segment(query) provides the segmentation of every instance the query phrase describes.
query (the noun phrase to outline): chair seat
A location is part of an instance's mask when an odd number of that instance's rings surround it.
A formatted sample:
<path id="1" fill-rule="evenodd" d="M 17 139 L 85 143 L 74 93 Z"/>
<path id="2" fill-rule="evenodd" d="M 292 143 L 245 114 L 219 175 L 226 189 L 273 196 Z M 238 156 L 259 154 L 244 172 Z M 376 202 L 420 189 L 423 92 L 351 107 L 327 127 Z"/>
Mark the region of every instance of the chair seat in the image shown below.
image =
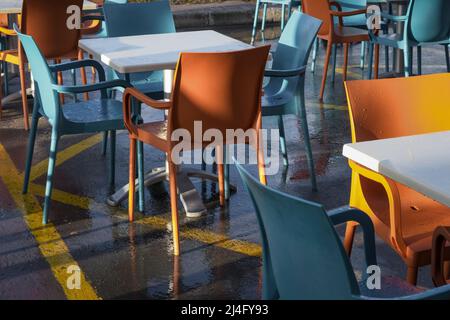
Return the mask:
<path id="1" fill-rule="evenodd" d="M 278 113 L 282 111 L 281 110 L 279 110 L 292 101 L 293 97 L 292 93 L 287 91 L 283 91 L 283 92 L 272 95 L 264 95 L 261 100 L 262 108 L 262 115 L 265 116 L 280 114 Z"/>
<path id="2" fill-rule="evenodd" d="M 450 225 L 450 208 L 447 207 L 403 185 L 396 183 L 398 189 L 400 194 L 401 204 L 403 237 L 407 247 L 407 253 L 408 257 L 415 257 L 418 261 L 419 265 L 425 265 L 430 264 L 431 260 L 432 235 L 435 228 L 444 225 Z M 389 225 L 389 211 L 384 190 L 380 189 L 373 189 L 370 193 L 370 205 L 377 214 L 378 218 L 387 226 Z M 389 231 L 382 235 L 389 244 L 390 242 Z M 448 246 L 445 255 L 446 259 L 450 259 L 450 246 Z"/>
<path id="3" fill-rule="evenodd" d="M 381 289 L 375 289 L 371 290 L 367 288 L 367 284 L 365 280 L 359 282 L 360 291 L 362 296 L 370 297 L 375 298 L 392 298 L 399 297 L 416 294 L 425 291 L 424 289 L 414 286 L 410 284 L 404 280 L 398 277 L 394 276 L 381 276 Z"/>
<path id="4" fill-rule="evenodd" d="M 138 133 L 139 139 L 163 151 L 169 151 L 169 146 L 167 136 L 167 121 L 156 121 L 154 122 L 150 122 L 138 125 L 137 126 Z"/>
<path id="5" fill-rule="evenodd" d="M 100 99 L 96 100 L 92 100 L 80 102 L 68 103 L 63 105 L 62 108 L 65 120 L 69 122 L 70 127 L 73 129 L 79 129 L 85 132 L 96 132 L 105 130 L 122 129 L 124 128 L 123 119 L 122 102 L 117 100 L 109 99 Z"/>
<path id="6" fill-rule="evenodd" d="M 351 42 L 368 41 L 369 39 L 368 31 L 358 28 L 354 27 L 340 26 L 335 26 L 334 31 L 334 32 L 336 36 L 340 42 Z"/>
<path id="7" fill-rule="evenodd" d="M 399 48 L 402 46 L 403 35 L 401 34 L 396 33 L 392 33 L 390 34 L 381 34 L 375 37 L 377 43 L 388 46 L 392 47 Z M 409 44 L 413 44 L 415 43 L 411 43 Z"/>

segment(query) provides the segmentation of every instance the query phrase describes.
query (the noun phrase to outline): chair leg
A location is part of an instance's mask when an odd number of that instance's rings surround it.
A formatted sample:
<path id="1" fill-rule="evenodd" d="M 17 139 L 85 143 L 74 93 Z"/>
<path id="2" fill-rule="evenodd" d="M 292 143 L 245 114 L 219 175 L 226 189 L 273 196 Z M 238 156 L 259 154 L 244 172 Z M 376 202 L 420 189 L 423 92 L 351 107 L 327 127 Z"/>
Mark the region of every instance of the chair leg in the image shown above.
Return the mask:
<path id="1" fill-rule="evenodd" d="M 422 75 L 422 50 L 421 46 L 417 46 L 417 55 L 418 71 L 418 75 Z"/>
<path id="2" fill-rule="evenodd" d="M 375 44 L 374 50 L 375 52 L 375 60 L 374 65 L 375 63 L 374 70 L 374 78 L 377 79 L 378 79 L 379 75 L 379 52 L 380 46 L 379 44 Z"/>
<path id="3" fill-rule="evenodd" d="M 174 251 L 174 255 L 178 256 L 180 253 L 179 235 L 178 218 L 178 205 L 177 182 L 177 172 L 176 167 L 171 160 L 169 155 L 168 160 L 169 173 L 170 195 L 171 203 L 172 223 L 173 241 Z"/>
<path id="4" fill-rule="evenodd" d="M 411 53 L 410 48 L 405 48 L 403 49 L 404 61 L 404 73 L 405 77 L 409 77 L 410 75 L 410 60 Z"/>
<path id="5" fill-rule="evenodd" d="M 353 222 L 349 222 L 346 224 L 346 228 L 344 240 L 344 248 L 346 252 L 349 257 L 351 256 L 352 249 L 354 238 L 354 237 L 358 224 Z"/>
<path id="6" fill-rule="evenodd" d="M 360 69 L 363 70 L 364 70 L 365 62 L 365 57 L 366 43 L 364 40 L 362 43 L 361 41 L 361 45 L 360 60 Z"/>
<path id="7" fill-rule="evenodd" d="M 110 150 L 110 166 L 109 171 L 110 169 L 109 176 L 109 183 L 110 187 L 113 187 L 115 183 L 115 164 L 116 144 L 116 131 L 111 129 L 110 134 L 110 145 L 111 143 Z"/>
<path id="8" fill-rule="evenodd" d="M 81 78 L 82 83 L 83 85 L 87 85 L 87 79 L 86 70 L 83 66 L 83 68 L 80 68 Z M 78 55 L 78 60 L 83 60 L 84 56 L 83 51 L 81 50 L 79 50 Z M 89 100 L 89 94 L 90 93 L 86 92 L 82 94 L 85 101 Z M 93 73 L 93 84 L 95 81 L 95 73 Z M 94 67 L 93 70 L 95 70 Z"/>
<path id="9" fill-rule="evenodd" d="M 347 79 L 347 73 L 348 63 L 348 59 L 349 43 L 345 43 L 344 46 L 344 65 L 343 76 L 343 80 L 346 81 Z"/>
<path id="10" fill-rule="evenodd" d="M 220 205 L 221 207 L 225 206 L 225 183 L 224 174 L 225 176 L 224 169 L 224 150 L 223 152 L 224 147 L 222 146 L 217 146 L 216 149 L 216 156 L 218 171 L 219 194 Z"/>
<path id="11" fill-rule="evenodd" d="M 46 185 L 43 213 L 42 223 L 45 225 L 48 221 L 48 215 L 50 208 L 52 191 L 53 185 L 54 171 L 56 162 L 57 152 L 58 147 L 59 135 L 56 129 L 53 129 L 52 131 L 50 151 L 48 166 Z"/>
<path id="12" fill-rule="evenodd" d="M 327 48 L 327 50 L 324 64 L 324 68 L 323 72 L 321 88 L 320 92 L 319 101 L 323 102 L 323 97 L 325 88 L 327 75 L 329 63 L 330 58 L 333 44 L 332 43 L 331 41 L 328 41 Z"/>
<path id="13" fill-rule="evenodd" d="M 299 113 L 302 129 L 306 152 L 307 161 L 309 169 L 311 183 L 313 191 L 317 191 L 317 186 L 315 169 L 310 138 L 309 130 L 306 113 L 305 102 L 304 86 L 304 82 L 300 84 L 300 93 L 299 91 L 300 96 L 296 96 L 297 104 L 299 107 Z"/>
<path id="14" fill-rule="evenodd" d="M 129 221 L 132 222 L 134 221 L 135 201 L 135 187 L 136 165 L 136 139 L 130 138 L 129 157 L 129 190 L 128 199 L 129 197 L 128 205 L 128 209 Z"/>
<path id="15" fill-rule="evenodd" d="M 259 12 L 260 4 L 260 0 L 257 0 L 256 3 L 255 9 L 255 13 L 252 30 L 251 40 L 250 44 L 253 45 L 255 40 L 257 27 Z"/>
<path id="16" fill-rule="evenodd" d="M 407 273 L 407 282 L 412 285 L 416 286 L 417 284 L 418 271 L 418 267 L 416 266 L 408 266 Z"/>
<path id="17" fill-rule="evenodd" d="M 263 13 L 261 29 L 261 34 L 263 42 L 265 42 L 264 32 L 265 32 L 266 15 L 267 13 L 267 3 L 264 3 L 263 6 Z"/>
<path id="18" fill-rule="evenodd" d="M 2 118 L 2 113 L 3 109 L 2 102 L 3 96 L 2 91 L 4 90 L 3 86 L 3 82 L 1 81 L 3 81 L 1 75 L 0 76 L 0 121 Z M 3 65 L 2 63 L 2 70 L 4 70 Z"/>
<path id="19" fill-rule="evenodd" d="M 137 154 L 138 176 L 138 186 L 139 204 L 138 208 L 140 212 L 144 212 L 145 208 L 145 196 L 144 187 L 145 189 L 144 182 L 144 159 L 143 152 L 144 146 L 142 141 L 138 141 L 137 144 Z"/>
<path id="20" fill-rule="evenodd" d="M 450 45 L 444 45 L 445 53 L 446 60 L 447 72 L 450 72 L 450 54 L 449 49 Z"/>
<path id="21" fill-rule="evenodd" d="M 24 53 L 20 45 L 19 46 L 19 68 L 20 80 L 21 90 L 22 104 L 24 120 L 24 126 L 25 130 L 29 130 L 29 121 L 28 106 L 26 81 L 25 64 L 25 60 Z"/>
<path id="22" fill-rule="evenodd" d="M 319 48 L 319 38 L 316 37 L 313 48 L 312 59 L 311 68 L 311 72 L 315 73 L 315 68 L 317 56 Z"/>
<path id="23" fill-rule="evenodd" d="M 332 78 L 331 76 L 332 85 L 334 85 L 335 79 L 336 70 L 337 62 L 337 44 L 334 44 L 332 50 Z"/>
<path id="24" fill-rule="evenodd" d="M 35 98 L 35 100 L 31 125 L 31 130 L 29 135 L 29 139 L 27 149 L 26 163 L 25 166 L 24 179 L 22 193 L 25 194 L 28 192 L 29 181 L 33 156 L 34 152 L 35 141 L 36 137 L 39 118 L 40 118 L 38 110 L 39 108 L 37 103 Z"/>
<path id="25" fill-rule="evenodd" d="M 102 150 L 102 154 L 103 156 L 106 155 L 107 148 L 108 142 L 108 131 L 104 131 L 103 133 Z"/>
<path id="26" fill-rule="evenodd" d="M 267 178 L 265 172 L 265 165 L 264 154 L 261 129 L 260 131 L 260 128 L 257 133 L 257 137 L 256 148 L 257 155 L 258 169 L 260 182 L 265 185 L 267 185 Z"/>
<path id="27" fill-rule="evenodd" d="M 283 159 L 283 164 L 284 166 L 288 166 L 288 161 L 287 150 L 285 132 L 283 120 L 283 116 L 282 115 L 278 115 L 278 124 L 280 135 L 280 149 Z"/>
<path id="28" fill-rule="evenodd" d="M 285 23 L 285 13 L 286 9 L 284 3 L 281 7 L 281 31 L 285 30 L 284 29 Z"/>
<path id="29" fill-rule="evenodd" d="M 57 72 L 57 81 L 58 85 L 63 85 L 63 73 L 61 72 Z M 61 93 L 59 94 L 60 100 L 60 102 L 62 105 L 65 104 L 65 97 L 63 93 Z M 61 59 L 55 59 L 54 63 L 56 64 L 61 63 Z"/>
<path id="30" fill-rule="evenodd" d="M 374 43 L 370 42 L 372 43 L 369 43 L 369 55 L 368 72 L 368 79 L 372 79 L 373 73 L 373 58 L 374 52 L 373 54 L 374 48 Z"/>

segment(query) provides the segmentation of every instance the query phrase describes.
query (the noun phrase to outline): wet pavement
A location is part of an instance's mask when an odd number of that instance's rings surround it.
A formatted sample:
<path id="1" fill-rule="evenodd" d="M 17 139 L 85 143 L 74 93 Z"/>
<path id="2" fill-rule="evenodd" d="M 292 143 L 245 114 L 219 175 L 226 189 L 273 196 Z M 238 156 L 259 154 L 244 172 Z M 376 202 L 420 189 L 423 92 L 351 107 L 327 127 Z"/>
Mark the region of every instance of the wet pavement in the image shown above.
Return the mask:
<path id="1" fill-rule="evenodd" d="M 187 219 L 181 212 L 181 255 L 176 259 L 172 254 L 172 238 L 170 230 L 169 197 L 166 186 L 160 185 L 146 191 L 146 210 L 131 225 L 127 220 L 126 200 L 119 208 L 109 207 L 105 201 L 110 192 L 107 181 L 108 159 L 101 155 L 101 135 L 66 136 L 61 139 L 54 182 L 54 192 L 49 225 L 41 226 L 41 214 L 51 127 L 44 119 L 40 121 L 32 172 L 32 181 L 29 194 L 24 197 L 21 193 L 27 137 L 23 127 L 21 108 L 19 104 L 6 105 L 0 125 L 0 299 L 7 299 L 237 299 L 259 299 L 261 295 L 261 269 L 259 233 L 253 207 L 235 169 L 231 166 L 231 181 L 238 189 L 225 208 L 219 208 L 215 184 L 196 181 L 196 185 L 210 208 L 207 215 L 198 219 Z M 341 154 L 342 145 L 351 141 L 347 106 L 341 77 L 342 49 L 338 51 L 338 69 L 335 84 L 328 81 L 323 104 L 318 103 L 318 98 L 325 49 L 321 46 L 316 73 L 307 72 L 306 91 L 308 119 L 318 180 L 318 193 L 311 190 L 299 121 L 293 116 L 285 116 L 290 167 L 268 178 L 268 185 L 288 193 L 322 203 L 327 209 L 348 204 L 350 184 L 350 169 Z M 392 275 L 404 278 L 407 270 L 400 258 L 377 238 L 378 261 L 383 275 Z M 116 187 L 126 184 L 128 177 L 128 136 L 123 130 L 117 138 Z M 440 46 L 424 49 L 424 73 L 445 72 L 444 52 Z M 365 269 L 362 237 L 358 233 L 351 258 L 356 273 L 359 277 Z M 353 45 L 350 50 L 349 79 L 361 79 L 362 73 L 359 64 L 360 45 Z M 145 169 L 164 166 L 164 154 L 146 145 L 145 150 Z M 225 28 L 218 30 L 249 43 L 251 27 Z M 429 267 L 420 269 L 419 284 L 425 287 L 432 287 Z M 144 116 L 146 120 L 162 119 L 162 113 L 145 107 Z M 81 277 L 81 289 L 71 289 L 71 277 L 79 269 Z M 264 118 L 264 128 L 276 128 L 276 118 Z M 265 33 L 268 40 L 279 35 L 279 29 L 270 29 Z M 12 89 L 17 89 L 18 78 L 11 80 Z M 256 175 L 256 166 L 246 166 Z M 343 235 L 343 225 L 337 229 Z"/>

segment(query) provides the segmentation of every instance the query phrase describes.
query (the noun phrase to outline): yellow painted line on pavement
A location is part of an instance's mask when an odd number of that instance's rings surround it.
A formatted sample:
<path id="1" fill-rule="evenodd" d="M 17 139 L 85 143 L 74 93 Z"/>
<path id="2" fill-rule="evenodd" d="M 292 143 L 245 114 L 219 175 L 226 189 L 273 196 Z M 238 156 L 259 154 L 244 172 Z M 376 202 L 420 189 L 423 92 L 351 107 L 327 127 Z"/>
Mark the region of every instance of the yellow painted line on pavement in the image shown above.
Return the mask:
<path id="1" fill-rule="evenodd" d="M 67 246 L 55 227 L 51 224 L 42 227 L 42 209 L 37 200 L 31 193 L 24 195 L 21 194 L 22 181 L 21 176 L 15 166 L 4 147 L 0 143 L 0 177 L 6 186 L 18 209 L 22 211 L 26 223 L 37 243 L 41 253 L 49 264 L 54 276 L 62 288 L 67 298 L 71 300 L 80 300 L 101 299 L 89 282 L 78 264 L 71 255 Z M 67 281 L 72 274 L 66 272 L 70 266 L 76 266 L 80 268 L 81 289 L 69 289 L 67 285 Z"/>
<path id="2" fill-rule="evenodd" d="M 58 152 L 56 166 L 58 166 L 74 157 L 84 151 L 99 143 L 102 139 L 102 134 L 96 134 L 85 139 L 65 149 Z M 48 166 L 48 158 L 41 161 L 33 166 L 31 170 L 30 181 L 33 181 L 43 175 L 46 174 Z"/>
<path id="3" fill-rule="evenodd" d="M 184 238 L 197 241 L 225 249 L 242 254 L 256 257 L 261 255 L 261 247 L 257 244 L 245 241 L 235 239 L 231 239 L 225 235 L 215 233 L 207 230 L 196 228 L 189 228 L 186 226 L 180 226 L 180 235 Z M 102 212 L 106 212 L 110 211 L 108 206 L 105 204 L 97 202 L 87 197 L 79 196 L 53 188 L 52 200 L 68 205 L 84 209 L 95 208 Z M 143 216 L 139 219 L 136 219 L 135 223 L 144 225 L 163 230 L 167 230 L 167 224 L 171 222 L 159 216 Z M 45 191 L 45 187 L 37 184 L 30 184 L 30 190 L 43 197 Z M 117 207 L 116 212 L 123 213 L 123 219 L 127 220 L 128 218 L 126 210 Z"/>

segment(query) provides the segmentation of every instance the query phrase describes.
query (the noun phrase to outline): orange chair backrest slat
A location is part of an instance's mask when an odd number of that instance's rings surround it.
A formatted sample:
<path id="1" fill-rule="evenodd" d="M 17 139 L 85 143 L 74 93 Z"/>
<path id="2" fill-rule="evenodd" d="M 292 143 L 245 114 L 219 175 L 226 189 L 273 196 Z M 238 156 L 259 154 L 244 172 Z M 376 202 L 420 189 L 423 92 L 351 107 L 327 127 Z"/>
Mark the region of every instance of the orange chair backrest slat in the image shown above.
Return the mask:
<path id="1" fill-rule="evenodd" d="M 209 129 L 219 129 L 225 135 L 227 129 L 244 129 L 255 128 L 257 119 L 261 112 L 261 101 L 263 76 L 270 46 L 265 46 L 241 51 L 214 53 L 181 53 L 175 76 L 172 98 L 173 106 L 169 115 L 169 126 L 171 130 L 182 128 L 187 129 L 194 137 L 194 122 L 201 119 L 203 132 Z"/>
<path id="2" fill-rule="evenodd" d="M 333 21 L 330 12 L 330 6 L 328 0 L 302 0 L 302 8 L 303 12 L 311 16 L 319 19 L 323 21 L 323 23 L 319 31 L 318 35 L 328 35 L 332 26 Z"/>
<path id="3" fill-rule="evenodd" d="M 402 78 L 375 80 L 360 80 L 346 82 L 346 87 L 350 111 L 353 142 L 388 138 L 450 130 L 450 74 L 445 73 L 406 78 Z"/>
<path id="4" fill-rule="evenodd" d="M 0 26 L 5 27 L 9 26 L 8 25 L 8 15 L 6 14 L 0 14 Z"/>
<path id="5" fill-rule="evenodd" d="M 78 43 L 81 34 L 79 29 L 69 29 L 67 25 L 67 21 L 70 16 L 67 12 L 68 7 L 74 5 L 82 8 L 83 4 L 83 0 L 23 0 L 21 31 L 26 34 L 31 35 L 39 46 L 42 53 L 47 59 L 57 58 L 78 52 Z"/>

